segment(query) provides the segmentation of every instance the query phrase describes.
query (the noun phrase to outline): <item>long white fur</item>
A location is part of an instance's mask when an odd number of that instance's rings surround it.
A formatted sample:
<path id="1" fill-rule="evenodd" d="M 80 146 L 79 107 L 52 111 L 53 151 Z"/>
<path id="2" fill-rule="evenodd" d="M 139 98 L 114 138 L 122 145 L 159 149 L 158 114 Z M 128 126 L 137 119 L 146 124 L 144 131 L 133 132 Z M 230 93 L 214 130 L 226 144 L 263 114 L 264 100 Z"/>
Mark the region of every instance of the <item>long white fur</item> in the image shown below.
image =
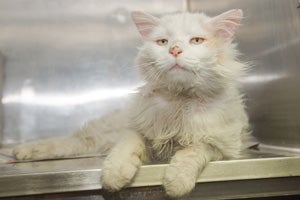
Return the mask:
<path id="1" fill-rule="evenodd" d="M 100 152 L 107 152 L 115 142 L 119 141 L 105 160 L 102 171 L 102 183 L 105 188 L 114 191 L 118 190 L 129 184 L 136 173 L 140 165 L 151 162 L 170 162 L 163 181 L 167 194 L 172 197 L 182 196 L 190 192 L 194 187 L 198 176 L 209 161 L 216 160 L 238 158 L 246 147 L 242 139 L 248 135 L 248 119 L 244 109 L 242 97 L 238 91 L 237 79 L 241 76 L 247 67 L 247 65 L 237 60 L 238 53 L 231 41 L 242 16 L 241 10 L 232 10 L 213 18 L 197 13 L 183 13 L 167 15 L 159 19 L 140 12 L 133 12 L 133 19 L 145 41 L 138 54 L 136 61 L 138 70 L 146 83 L 133 98 L 128 110 L 114 113 L 106 117 L 92 121 L 71 136 L 59 139 L 43 140 L 20 145 L 15 148 L 14 153 L 17 159 L 42 159 L 63 157 Z M 167 51 L 173 45 L 178 45 L 183 51 L 176 59 Z M 194 45 L 189 42 L 192 37 L 202 37 L 206 39 L 201 45 Z M 168 44 L 164 46 L 157 45 L 156 40 L 163 38 L 168 39 Z M 187 70 L 171 69 L 176 63 Z M 120 134 L 124 136 L 119 140 Z"/>

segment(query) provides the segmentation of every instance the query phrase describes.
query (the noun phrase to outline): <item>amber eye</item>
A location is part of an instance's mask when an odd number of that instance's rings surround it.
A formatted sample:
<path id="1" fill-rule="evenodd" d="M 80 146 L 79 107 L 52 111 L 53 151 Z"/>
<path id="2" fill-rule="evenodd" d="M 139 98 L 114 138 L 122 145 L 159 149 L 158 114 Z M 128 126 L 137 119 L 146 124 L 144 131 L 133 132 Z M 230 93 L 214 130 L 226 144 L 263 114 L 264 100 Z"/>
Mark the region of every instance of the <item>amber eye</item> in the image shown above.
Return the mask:
<path id="1" fill-rule="evenodd" d="M 168 40 L 166 39 L 160 39 L 156 41 L 157 44 L 161 46 L 164 46 L 168 44 Z"/>
<path id="2" fill-rule="evenodd" d="M 198 37 L 194 37 L 190 39 L 190 43 L 193 44 L 198 45 L 204 42 L 205 40 L 205 38 Z"/>

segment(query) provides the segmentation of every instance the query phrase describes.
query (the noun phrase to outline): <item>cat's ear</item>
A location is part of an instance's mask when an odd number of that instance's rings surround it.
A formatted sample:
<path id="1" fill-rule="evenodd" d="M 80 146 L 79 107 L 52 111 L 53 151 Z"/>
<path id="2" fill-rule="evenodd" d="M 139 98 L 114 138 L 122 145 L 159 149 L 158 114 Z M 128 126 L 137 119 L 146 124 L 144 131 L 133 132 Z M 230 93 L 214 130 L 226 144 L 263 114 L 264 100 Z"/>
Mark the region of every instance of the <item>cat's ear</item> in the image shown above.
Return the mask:
<path id="1" fill-rule="evenodd" d="M 131 14 L 132 19 L 141 35 L 145 38 L 147 38 L 152 31 L 154 27 L 158 25 L 159 23 L 159 19 L 149 14 L 139 11 L 133 11 Z"/>
<path id="2" fill-rule="evenodd" d="M 233 37 L 237 28 L 240 24 L 240 22 L 243 17 L 243 11 L 240 9 L 233 9 L 216 16 L 209 20 L 209 22 L 216 31 L 216 35 L 226 40 L 231 40 Z"/>

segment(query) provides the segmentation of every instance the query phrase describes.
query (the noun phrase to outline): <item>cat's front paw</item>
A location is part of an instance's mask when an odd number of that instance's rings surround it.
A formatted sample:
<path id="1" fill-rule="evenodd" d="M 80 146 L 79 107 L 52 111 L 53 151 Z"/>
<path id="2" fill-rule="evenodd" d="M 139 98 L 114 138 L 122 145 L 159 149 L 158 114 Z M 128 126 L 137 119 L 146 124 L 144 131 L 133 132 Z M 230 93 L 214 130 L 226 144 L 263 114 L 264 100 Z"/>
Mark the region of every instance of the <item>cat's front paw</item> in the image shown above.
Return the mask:
<path id="1" fill-rule="evenodd" d="M 170 197 L 181 197 L 189 193 L 194 189 L 195 185 L 195 175 L 190 173 L 191 172 L 187 171 L 186 166 L 174 165 L 171 164 L 166 170 L 165 176 L 163 184 L 166 192 Z"/>
<path id="2" fill-rule="evenodd" d="M 104 188 L 110 191 L 117 191 L 119 190 L 130 183 L 135 175 L 141 163 L 141 160 L 136 156 L 132 156 L 127 159 L 121 158 L 121 157 L 113 159 L 112 158 L 108 158 L 105 160 L 104 165 L 102 171 L 101 180 L 103 188 Z"/>
<path id="3" fill-rule="evenodd" d="M 52 155 L 53 149 L 53 145 L 49 143 L 39 142 L 29 142 L 31 143 L 27 143 L 21 144 L 17 146 L 13 149 L 13 154 L 17 160 L 38 160 L 51 158 L 55 157 Z"/>

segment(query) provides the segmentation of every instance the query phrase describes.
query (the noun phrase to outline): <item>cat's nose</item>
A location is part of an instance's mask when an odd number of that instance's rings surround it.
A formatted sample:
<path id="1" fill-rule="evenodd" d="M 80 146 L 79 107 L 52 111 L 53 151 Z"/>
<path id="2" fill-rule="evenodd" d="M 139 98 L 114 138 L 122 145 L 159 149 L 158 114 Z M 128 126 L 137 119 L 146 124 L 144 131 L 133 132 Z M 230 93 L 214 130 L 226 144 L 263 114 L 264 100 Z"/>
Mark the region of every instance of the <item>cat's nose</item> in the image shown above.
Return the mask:
<path id="1" fill-rule="evenodd" d="M 171 47 L 170 46 L 169 53 L 171 54 L 176 58 L 177 57 L 182 53 L 182 49 L 178 46 L 176 45 Z"/>

